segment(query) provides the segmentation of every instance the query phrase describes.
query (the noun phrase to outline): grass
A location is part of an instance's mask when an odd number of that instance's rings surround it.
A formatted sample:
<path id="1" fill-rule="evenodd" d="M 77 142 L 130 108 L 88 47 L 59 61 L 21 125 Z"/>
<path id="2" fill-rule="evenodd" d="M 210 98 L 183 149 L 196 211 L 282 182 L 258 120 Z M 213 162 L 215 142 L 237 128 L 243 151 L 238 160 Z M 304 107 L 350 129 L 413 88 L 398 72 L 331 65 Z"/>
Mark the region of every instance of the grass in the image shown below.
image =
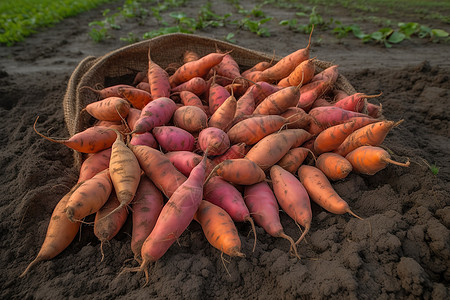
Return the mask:
<path id="1" fill-rule="evenodd" d="M 164 34 L 177 32 L 192 33 L 211 27 L 223 27 L 229 30 L 224 39 L 233 42 L 241 30 L 249 31 L 261 37 L 270 36 L 273 28 L 284 25 L 293 31 L 309 34 L 313 25 L 318 31 L 334 33 L 337 39 L 353 37 L 361 40 L 365 43 L 379 43 L 389 47 L 411 37 L 427 38 L 432 41 L 449 40 L 447 31 L 425 25 L 424 20 L 433 20 L 435 24 L 439 22 L 450 23 L 450 2 L 445 0 L 424 1 L 420 0 L 305 0 L 300 3 L 296 0 L 257 0 L 250 3 L 243 0 L 226 0 L 234 8 L 222 15 L 214 10 L 215 1 L 207 0 L 200 4 L 199 13 L 191 15 L 187 14 L 183 8 L 191 4 L 189 0 L 62 0 L 2 0 L 0 4 L 0 44 L 13 45 L 42 27 L 50 26 L 65 18 L 93 8 L 100 4 L 117 1 L 122 6 L 113 11 L 107 10 L 103 11 L 103 19 L 89 23 L 90 30 L 89 34 L 93 41 L 99 42 L 112 37 L 111 30 L 121 29 L 122 22 L 135 22 L 144 26 L 151 20 L 156 21 L 158 26 L 140 36 L 132 32 L 125 33 L 120 39 L 130 43 Z M 292 12 L 293 17 L 279 22 L 270 16 L 271 10 L 276 8 Z M 345 23 L 333 18 L 333 13 L 336 9 L 345 10 L 352 19 L 353 23 Z M 400 11 L 405 20 L 390 20 L 389 15 Z M 358 26 L 364 23 L 370 23 L 373 32 L 365 32 Z"/>
<path id="2" fill-rule="evenodd" d="M 416 0 L 398 0 L 394 1 L 390 0 L 306 0 L 301 3 L 313 5 L 319 5 L 327 7 L 342 7 L 354 12 L 360 12 L 373 13 L 378 12 L 384 14 L 391 14 L 400 9 L 403 13 L 410 14 L 418 14 L 424 17 L 431 17 L 440 19 L 439 15 L 443 14 L 448 16 L 450 11 L 450 2 L 446 0 L 436 0 L 432 1 Z M 294 2 L 285 0 L 284 2 Z"/>
<path id="3" fill-rule="evenodd" d="M 0 3 L 0 44 L 4 44 L 10 46 L 18 42 L 23 41 L 25 37 L 35 32 L 40 28 L 53 25 L 65 18 L 73 16 L 96 7 L 101 4 L 109 2 L 113 2 L 113 0 L 24 0 L 2 0 Z"/>
<path id="4" fill-rule="evenodd" d="M 426 160 L 422 158 L 422 159 L 424 163 L 429 169 L 433 175 L 437 176 L 439 172 L 440 168 L 441 167 L 439 167 L 434 163 L 431 164 Z"/>

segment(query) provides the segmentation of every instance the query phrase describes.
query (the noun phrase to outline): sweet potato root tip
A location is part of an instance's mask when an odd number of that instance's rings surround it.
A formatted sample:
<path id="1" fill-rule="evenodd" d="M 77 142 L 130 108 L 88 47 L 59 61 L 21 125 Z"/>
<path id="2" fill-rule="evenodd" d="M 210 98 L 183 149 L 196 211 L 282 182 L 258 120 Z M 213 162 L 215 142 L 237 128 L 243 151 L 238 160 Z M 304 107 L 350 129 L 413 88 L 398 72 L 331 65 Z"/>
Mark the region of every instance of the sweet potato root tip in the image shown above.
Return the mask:
<path id="1" fill-rule="evenodd" d="M 250 222 L 252 229 L 252 230 L 254 234 L 254 243 L 252 252 L 254 252 L 256 248 L 256 246 L 257 238 L 255 225 L 253 220 L 250 216 L 246 216 L 244 220 Z"/>
<path id="2" fill-rule="evenodd" d="M 245 254 L 241 252 L 237 249 L 235 249 L 231 251 L 231 254 L 234 256 L 241 257 L 241 258 L 245 257 Z"/>
<path id="3" fill-rule="evenodd" d="M 102 240 L 100 244 L 100 249 L 102 258 L 101 256 L 101 262 L 103 262 L 105 256 L 104 253 L 103 247 L 104 241 Z"/>
<path id="4" fill-rule="evenodd" d="M 290 251 L 293 251 L 294 256 L 300 259 L 300 257 L 297 250 L 296 244 L 292 238 L 292 237 L 283 232 L 281 232 L 277 235 L 281 238 L 283 238 L 289 241 L 290 245 Z M 306 234 L 306 230 L 305 233 L 303 234 Z"/>
<path id="5" fill-rule="evenodd" d="M 19 274 L 19 278 L 23 278 L 34 265 L 41 261 L 45 260 L 45 258 L 43 257 L 37 256 L 27 267 L 23 272 L 20 276 Z"/>
<path id="6" fill-rule="evenodd" d="M 346 212 L 357 218 L 361 220 L 363 220 L 365 219 L 361 217 L 356 214 L 349 208 L 347 208 Z"/>
<path id="7" fill-rule="evenodd" d="M 400 125 L 400 124 L 404 122 L 404 119 L 402 119 L 394 123 L 392 127 L 396 127 Z"/>
<path id="8" fill-rule="evenodd" d="M 38 131 L 37 132 L 36 125 L 39 118 L 39 116 L 37 116 L 35 121 L 33 125 L 33 128 L 36 133 L 40 136 L 47 140 L 51 141 L 52 142 L 63 144 L 64 144 L 65 140 L 56 140 L 52 138 L 48 137 L 44 135 Z"/>
<path id="9" fill-rule="evenodd" d="M 295 245 L 297 245 L 304 239 L 306 235 L 309 231 L 311 226 L 311 223 L 308 223 L 304 225 L 305 228 L 303 232 L 299 238 L 295 243 Z"/>
<path id="10" fill-rule="evenodd" d="M 84 86 L 80 87 L 80 90 L 85 89 L 87 89 L 93 92 L 94 92 L 99 98 L 101 94 L 100 90 L 95 89 L 89 86 Z"/>
<path id="11" fill-rule="evenodd" d="M 311 32 L 310 32 L 308 44 L 306 48 L 306 49 L 310 50 L 309 49 L 311 45 L 311 42 L 312 34 L 314 30 L 314 24 L 312 24 Z"/>
<path id="12" fill-rule="evenodd" d="M 404 167 L 408 167 L 410 164 L 409 157 L 405 163 L 398 162 L 386 157 L 382 157 L 382 160 L 388 163 Z"/>

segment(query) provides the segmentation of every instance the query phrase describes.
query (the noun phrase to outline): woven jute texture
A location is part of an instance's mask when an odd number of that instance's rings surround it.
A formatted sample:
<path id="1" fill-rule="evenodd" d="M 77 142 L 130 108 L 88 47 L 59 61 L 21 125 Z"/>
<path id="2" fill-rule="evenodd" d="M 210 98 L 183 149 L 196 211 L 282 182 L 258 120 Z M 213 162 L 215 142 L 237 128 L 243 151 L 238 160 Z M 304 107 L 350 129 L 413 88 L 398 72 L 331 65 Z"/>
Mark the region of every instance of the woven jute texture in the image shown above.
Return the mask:
<path id="1" fill-rule="evenodd" d="M 71 136 L 87 128 L 90 124 L 91 117 L 82 109 L 88 104 L 97 100 L 97 95 L 92 91 L 83 87 L 90 87 L 107 86 L 109 80 L 126 77 L 131 78 L 139 71 L 147 70 L 148 65 L 148 53 L 150 48 L 151 59 L 163 68 L 174 62 L 181 62 L 183 55 L 186 50 L 194 51 L 202 56 L 220 49 L 222 51 L 231 51 L 232 55 L 243 71 L 262 61 L 278 61 L 280 57 L 274 57 L 270 54 L 249 49 L 219 40 L 195 35 L 177 33 L 164 35 L 123 47 L 99 57 L 90 56 L 82 60 L 71 75 L 63 101 L 65 123 Z M 344 76 L 339 75 L 335 87 L 351 94 L 355 93 L 354 88 Z M 317 72 L 334 65 L 330 62 L 315 60 Z M 81 156 L 78 152 L 74 154 L 75 166 L 79 167 L 81 162 Z"/>

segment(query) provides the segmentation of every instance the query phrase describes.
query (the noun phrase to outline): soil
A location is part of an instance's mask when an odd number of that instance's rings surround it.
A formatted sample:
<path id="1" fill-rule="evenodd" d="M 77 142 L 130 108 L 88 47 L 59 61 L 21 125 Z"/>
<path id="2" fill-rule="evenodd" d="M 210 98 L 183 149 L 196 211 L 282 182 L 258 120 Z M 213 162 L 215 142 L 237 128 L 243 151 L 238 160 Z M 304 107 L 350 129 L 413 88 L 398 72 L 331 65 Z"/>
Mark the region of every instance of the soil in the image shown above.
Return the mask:
<path id="1" fill-rule="evenodd" d="M 131 223 L 129 219 L 117 236 L 104 246 L 105 258 L 101 261 L 100 243 L 94 235 L 92 226 L 84 224 L 75 241 L 56 258 L 36 264 L 24 278 L 18 277 L 37 254 L 44 237 L 51 213 L 56 204 L 77 180 L 77 170 L 73 165 L 73 156 L 70 149 L 43 139 L 32 130 L 37 115 L 46 134 L 57 137 L 69 136 L 63 118 L 62 101 L 70 75 L 80 61 L 88 55 L 99 56 L 125 45 L 118 37 L 132 30 L 138 34 L 156 27 L 156 22 L 151 20 L 144 26 L 126 22 L 114 38 L 98 44 L 90 40 L 88 23 L 102 18 L 101 13 L 104 9 L 117 7 L 119 3 L 112 3 L 65 20 L 53 27 L 45 29 L 13 47 L 0 47 L 0 113 L 2 117 L 0 136 L 0 220 L 1 249 L 0 299 L 69 299 L 84 298 L 107 299 L 323 299 L 448 299 L 450 295 L 450 116 L 446 110 L 450 103 L 450 63 L 448 59 L 448 44 L 427 42 L 418 38 L 403 42 L 389 49 L 373 44 L 363 44 L 352 36 L 339 41 L 331 35 L 322 31 L 314 32 L 311 56 L 338 64 L 340 71 L 359 92 L 383 95 L 371 101 L 382 104 L 384 118 L 405 121 L 390 132 L 383 144 L 400 162 L 409 157 L 411 164 L 408 168 L 391 165 L 371 177 L 351 173 L 344 181 L 332 183 L 336 190 L 364 220 L 359 220 L 349 215 L 333 215 L 314 205 L 311 232 L 299 246 L 300 260 L 290 257 L 287 240 L 271 237 L 258 227 L 257 249 L 252 253 L 253 242 L 250 224 L 236 223 L 246 258 L 221 257 L 221 253 L 209 245 L 197 223 L 192 223 L 161 259 L 150 267 L 148 285 L 142 273 L 128 272 L 119 275 L 122 268 L 135 266 L 130 247 Z M 236 44 L 255 50 L 283 55 L 307 45 L 307 35 L 290 31 L 286 27 L 272 26 L 270 37 L 262 38 L 243 30 L 236 32 Z M 284 212 L 280 212 L 281 220 L 287 234 L 296 237 L 300 234 L 298 227 Z M 220 39 L 231 29 L 218 27 L 196 32 L 200 35 Z M 286 18 L 287 11 L 275 8 L 269 12 L 277 21 Z M 440 167 L 437 176 L 432 173 L 426 163 Z M 335 10 L 335 19 L 346 18 L 345 11 Z M 195 1 L 186 11 L 197 9 L 199 1 Z M 392 18 L 402 19 L 402 12 L 398 11 Z M 445 24 L 436 24 L 449 32 Z"/>

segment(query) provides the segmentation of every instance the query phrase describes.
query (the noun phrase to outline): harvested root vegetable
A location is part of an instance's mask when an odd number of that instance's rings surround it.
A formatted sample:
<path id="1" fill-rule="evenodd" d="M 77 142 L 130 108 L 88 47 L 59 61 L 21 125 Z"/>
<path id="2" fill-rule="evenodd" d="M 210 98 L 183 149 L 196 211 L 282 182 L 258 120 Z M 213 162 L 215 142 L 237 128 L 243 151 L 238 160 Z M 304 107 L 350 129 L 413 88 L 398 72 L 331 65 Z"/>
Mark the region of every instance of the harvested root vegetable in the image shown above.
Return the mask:
<path id="1" fill-rule="evenodd" d="M 353 167 L 353 170 L 358 173 L 368 175 L 373 175 L 378 172 L 387 167 L 388 164 L 392 164 L 404 167 L 408 167 L 410 164 L 409 159 L 407 162 L 403 163 L 392 160 L 391 157 L 387 151 L 380 147 L 372 146 L 361 146 L 347 154 L 345 158 L 350 162 Z"/>
<path id="2" fill-rule="evenodd" d="M 61 253 L 74 239 L 78 232 L 80 227 L 80 223 L 70 221 L 67 216 L 65 210 L 68 200 L 73 193 L 82 183 L 77 183 L 68 193 L 61 198 L 54 209 L 47 228 L 47 232 L 43 243 L 40 250 L 35 259 L 31 262 L 20 276 L 20 277 L 24 277 L 34 265 L 42 261 L 49 260 Z"/>
<path id="3" fill-rule="evenodd" d="M 305 229 L 298 239 L 294 244 L 299 244 L 310 230 L 312 219 L 312 215 L 310 199 L 306 190 L 302 183 L 291 173 L 285 170 L 281 167 L 275 164 L 270 170 L 270 177 L 272 181 L 273 189 L 275 195 L 281 208 L 298 224 L 302 225 Z"/>
<path id="4" fill-rule="evenodd" d="M 108 200 L 100 210 L 96 214 L 94 222 L 94 234 L 101 241 L 100 248 L 102 257 L 101 262 L 104 258 L 104 254 L 103 247 L 104 243 L 111 240 L 120 230 L 124 224 L 128 216 L 128 212 L 126 207 L 122 206 L 118 199 L 116 194 L 112 192 Z"/>
<path id="5" fill-rule="evenodd" d="M 244 199 L 247 206 L 254 219 L 256 224 L 260 225 L 269 234 L 274 237 L 287 239 L 291 245 L 291 249 L 296 257 L 299 257 L 294 240 L 284 232 L 280 219 L 278 202 L 272 190 L 266 181 L 251 185 L 245 186 L 244 195 Z"/>
<path id="6" fill-rule="evenodd" d="M 207 182 L 211 177 L 216 175 L 231 183 L 242 185 L 249 185 L 257 183 L 263 181 L 266 177 L 264 172 L 257 164 L 250 160 L 243 158 L 237 159 L 228 159 L 223 161 L 216 166 L 211 172 L 205 182 Z"/>
<path id="7" fill-rule="evenodd" d="M 153 229 L 157 219 L 164 205 L 162 193 L 157 189 L 150 179 L 144 174 L 142 174 L 136 194 L 131 205 L 132 207 L 132 224 L 131 245 L 131 249 L 134 254 L 134 258 L 137 260 L 140 258 L 142 245 Z"/>
<path id="8" fill-rule="evenodd" d="M 202 200 L 194 218 L 202 227 L 205 236 L 211 245 L 220 251 L 232 257 L 242 257 L 246 256 L 241 252 L 241 241 L 235 225 L 228 213 L 220 207 L 210 202 Z"/>
<path id="9" fill-rule="evenodd" d="M 329 179 L 334 181 L 341 180 L 348 176 L 348 175 L 352 170 L 352 165 L 347 159 L 340 155 L 335 153 L 327 152 L 320 155 L 319 156 L 316 161 L 316 167 L 320 169 Z"/>
<path id="10" fill-rule="evenodd" d="M 347 202 L 340 197 L 334 189 L 324 173 L 315 167 L 306 165 L 301 165 L 298 171 L 298 177 L 306 189 L 310 198 L 320 206 L 331 213 L 338 214 L 343 214 L 348 213 L 359 219 L 363 219 L 356 215 L 350 208 Z"/>

